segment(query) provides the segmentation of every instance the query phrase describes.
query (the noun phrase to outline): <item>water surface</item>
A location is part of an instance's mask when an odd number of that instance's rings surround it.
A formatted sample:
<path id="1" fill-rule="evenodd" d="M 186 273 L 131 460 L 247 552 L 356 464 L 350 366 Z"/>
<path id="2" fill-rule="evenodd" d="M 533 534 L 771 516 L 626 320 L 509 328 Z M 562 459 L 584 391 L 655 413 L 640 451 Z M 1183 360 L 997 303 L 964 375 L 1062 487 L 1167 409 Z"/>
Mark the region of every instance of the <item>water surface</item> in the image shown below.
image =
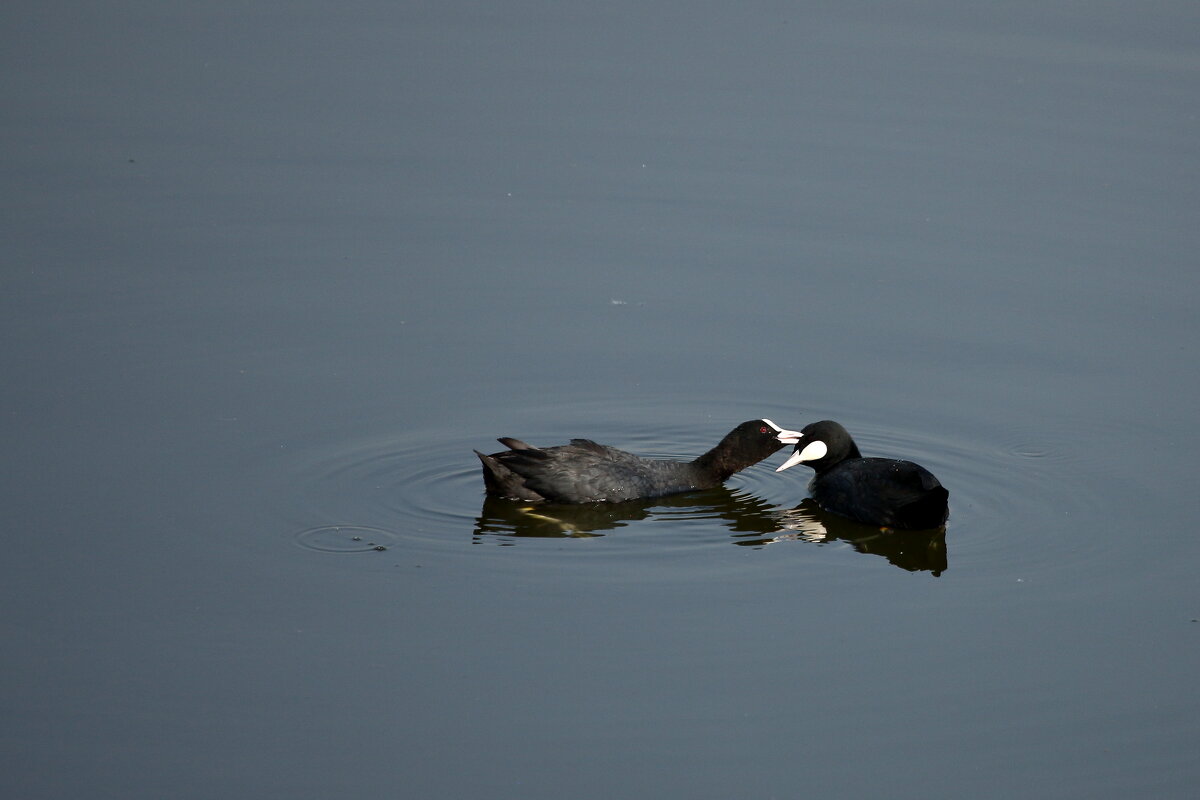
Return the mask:
<path id="1" fill-rule="evenodd" d="M 1199 17 L 1192 4 L 1021 4 L 983 9 L 933 1 L 906 5 L 680 5 L 294 4 L 278 9 L 143 5 L 14 6 L 4 30 L 4 373 L 4 693 L 0 785 L 12 797 L 800 797 L 1190 797 L 1196 786 L 1198 598 L 1195 473 Z M 894 536 L 829 518 L 805 503 L 806 469 L 773 472 L 783 453 L 734 477 L 724 489 L 611 508 L 535 509 L 485 502 L 474 454 L 504 435 L 551 445 L 579 435 L 659 458 L 697 456 L 739 422 L 764 415 L 789 428 L 827 417 L 845 423 L 866 454 L 911 458 L 931 468 L 952 493 L 945 535 Z"/>

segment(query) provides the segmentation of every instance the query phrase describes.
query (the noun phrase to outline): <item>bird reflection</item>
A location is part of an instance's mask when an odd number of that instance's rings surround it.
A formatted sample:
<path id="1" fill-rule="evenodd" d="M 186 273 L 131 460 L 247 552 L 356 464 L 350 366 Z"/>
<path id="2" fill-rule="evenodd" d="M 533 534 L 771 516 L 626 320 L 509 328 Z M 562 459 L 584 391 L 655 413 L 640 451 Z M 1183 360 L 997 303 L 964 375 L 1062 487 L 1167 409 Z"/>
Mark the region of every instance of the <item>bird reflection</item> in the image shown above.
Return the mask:
<path id="1" fill-rule="evenodd" d="M 767 537 L 739 536 L 736 545 L 761 547 L 774 543 L 789 541 L 801 541 L 813 543 L 826 543 L 837 540 L 845 541 L 860 553 L 882 556 L 895 566 L 912 572 L 927 571 L 937 578 L 949 567 L 945 538 L 945 526 L 927 530 L 897 530 L 866 525 L 823 510 L 811 498 L 807 498 L 794 509 L 775 512 L 778 527 L 773 535 Z"/>
<path id="2" fill-rule="evenodd" d="M 486 496 L 472 535 L 475 543 L 491 542 L 511 546 L 526 538 L 595 538 L 666 509 L 687 510 L 693 518 L 718 519 L 730 530 L 734 545 L 762 548 L 770 544 L 793 541 L 823 544 L 839 540 L 849 543 L 857 552 L 882 556 L 892 564 L 907 571 L 927 571 L 936 577 L 948 568 L 944 528 L 924 531 L 898 531 L 864 525 L 824 511 L 809 498 L 793 509 L 782 509 L 744 492 L 722 487 L 709 490 L 661 498 L 612 503 L 568 504 L 531 503 Z"/>
<path id="3" fill-rule="evenodd" d="M 489 496 L 485 497 L 481 514 L 477 519 L 474 534 L 476 543 L 489 535 L 522 538 L 580 538 L 602 536 L 609 531 L 652 516 L 654 509 L 689 509 L 695 517 L 722 519 L 733 531 L 751 531 L 763 534 L 778 530 L 773 519 L 778 510 L 754 496 L 721 486 L 708 490 L 657 498 L 613 503 L 568 504 L 528 503 Z"/>
<path id="4" fill-rule="evenodd" d="M 646 518 L 651 502 L 633 501 L 618 503 L 602 503 L 565 505 L 537 504 L 487 496 L 475 527 L 474 538 L 477 543 L 489 535 L 524 538 L 587 538 L 603 536 L 605 531 L 625 526 L 628 522 Z"/>

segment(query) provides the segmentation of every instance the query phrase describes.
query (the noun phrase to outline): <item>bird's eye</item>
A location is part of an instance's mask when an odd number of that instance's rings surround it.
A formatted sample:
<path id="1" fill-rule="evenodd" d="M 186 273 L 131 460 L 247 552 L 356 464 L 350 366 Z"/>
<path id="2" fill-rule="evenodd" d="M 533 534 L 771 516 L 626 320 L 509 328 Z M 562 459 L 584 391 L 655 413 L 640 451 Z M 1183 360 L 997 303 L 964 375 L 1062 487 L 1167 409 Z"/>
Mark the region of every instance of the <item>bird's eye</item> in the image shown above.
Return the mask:
<path id="1" fill-rule="evenodd" d="M 760 426 L 760 433 L 764 434 L 768 433 L 768 429 L 766 426 L 762 426 L 761 428 Z"/>

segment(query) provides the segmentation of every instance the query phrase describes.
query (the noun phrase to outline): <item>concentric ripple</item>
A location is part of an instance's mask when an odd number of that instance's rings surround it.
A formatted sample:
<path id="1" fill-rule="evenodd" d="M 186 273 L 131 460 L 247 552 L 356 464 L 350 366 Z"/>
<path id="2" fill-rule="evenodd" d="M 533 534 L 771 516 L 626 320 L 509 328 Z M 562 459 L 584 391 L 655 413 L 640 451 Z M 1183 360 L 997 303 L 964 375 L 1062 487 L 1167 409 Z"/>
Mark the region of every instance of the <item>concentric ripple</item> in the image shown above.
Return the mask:
<path id="1" fill-rule="evenodd" d="M 457 443 L 461 450 L 455 451 L 455 443 L 400 434 L 328 444 L 294 461 L 297 499 L 307 520 L 334 519 L 352 521 L 341 525 L 312 525 L 296 536 L 314 538 L 314 531 L 324 532 L 318 538 L 322 543 L 335 534 L 326 532 L 360 529 L 380 538 L 387 538 L 386 547 L 437 546 L 464 540 L 474 522 L 482 492 L 471 461 L 475 460 L 468 442 Z M 309 545 L 310 549 L 329 550 Z"/>
<path id="2" fill-rule="evenodd" d="M 868 424 L 853 431 L 863 453 L 907 458 L 927 466 L 951 491 L 947 541 L 951 565 L 967 566 L 1022 581 L 1038 575 L 1058 572 L 1067 564 L 1074 570 L 1105 555 L 1101 545 L 1083 536 L 1071 522 L 1073 516 L 1090 515 L 1105 502 L 1103 486 L 1112 485 L 1112 477 L 1099 474 L 1085 462 L 1079 443 L 1085 441 L 1084 431 L 1077 438 L 1063 428 L 1037 433 L 988 428 L 949 427 L 921 437 L 909 431 Z"/>
<path id="3" fill-rule="evenodd" d="M 340 526 L 333 525 L 311 528 L 295 534 L 296 542 L 301 546 L 318 552 L 333 553 L 351 553 L 382 552 L 395 544 L 397 537 L 393 532 L 373 527 L 352 525 Z"/>
<path id="4" fill-rule="evenodd" d="M 775 473 L 787 449 L 733 477 L 724 488 L 636 503 L 556 507 L 486 500 L 474 449 L 498 449 L 485 438 L 441 430 L 377 431 L 365 436 L 361 430 L 349 435 L 334 433 L 289 449 L 285 476 L 295 543 L 317 553 L 430 552 L 487 544 L 533 548 L 604 550 L 612 558 L 769 542 L 795 547 L 833 544 L 835 552 L 871 549 L 860 543 L 851 548 L 838 538 L 795 533 L 809 523 L 801 505 L 812 471 L 802 467 Z M 1100 487 L 1111 477 L 1089 474 L 1068 432 L 1050 438 L 1029 432 L 947 426 L 933 433 L 847 419 L 848 426 L 864 454 L 908 458 L 929 467 L 950 490 L 951 515 L 944 544 L 950 570 L 967 568 L 1019 580 L 1103 556 L 1069 524 L 1071 516 L 1105 502 Z M 650 457 L 688 459 L 705 450 L 721 432 L 677 422 L 630 426 L 618 421 L 582 432 L 547 416 L 541 432 L 516 425 L 512 431 L 540 444 L 556 444 L 580 433 Z M 829 558 L 829 550 L 812 549 L 813 557 Z"/>

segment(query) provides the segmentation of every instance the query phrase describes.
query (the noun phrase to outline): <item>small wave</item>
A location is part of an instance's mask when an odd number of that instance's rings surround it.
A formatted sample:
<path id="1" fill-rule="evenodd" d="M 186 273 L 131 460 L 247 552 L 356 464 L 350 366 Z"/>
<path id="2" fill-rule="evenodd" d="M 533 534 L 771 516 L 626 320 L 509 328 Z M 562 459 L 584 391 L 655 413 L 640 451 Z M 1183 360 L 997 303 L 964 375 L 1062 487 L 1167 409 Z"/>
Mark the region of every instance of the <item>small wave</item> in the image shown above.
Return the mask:
<path id="1" fill-rule="evenodd" d="M 488 506 L 473 449 L 490 450 L 487 439 L 439 429 L 331 435 L 288 448 L 287 477 L 294 502 L 287 515 L 298 520 L 292 539 L 307 550 L 329 553 L 368 552 L 378 546 L 394 551 L 441 551 L 484 543 L 568 550 L 595 539 L 610 557 L 656 552 L 671 553 L 763 540 L 806 546 L 820 539 L 789 534 L 789 514 L 806 496 L 810 470 L 799 468 L 775 473 L 787 449 L 734 476 L 723 489 L 632 504 L 571 508 Z M 1048 574 L 1066 563 L 1100 559 L 1094 544 L 1057 531 L 1057 523 L 1105 499 L 1095 487 L 1106 484 L 1089 473 L 1070 436 L 1043 436 L 1038 432 L 948 426 L 933 433 L 868 421 L 847 423 L 864 454 L 907 458 L 926 465 L 949 488 L 951 513 L 946 539 L 950 568 L 1015 579 Z M 689 458 L 708 449 L 736 420 L 701 426 L 672 421 L 631 426 L 608 413 L 590 430 L 576 432 L 653 458 Z M 520 426 L 510 432 L 549 446 L 565 440 L 566 423 L 551 417 L 543 434 Z"/>
<path id="2" fill-rule="evenodd" d="M 394 532 L 382 529 L 356 525 L 348 525 L 342 526 L 332 525 L 306 529 L 295 534 L 295 542 L 302 547 L 319 552 L 330 553 L 364 553 L 385 551 L 396 544 L 398 537 Z"/>

